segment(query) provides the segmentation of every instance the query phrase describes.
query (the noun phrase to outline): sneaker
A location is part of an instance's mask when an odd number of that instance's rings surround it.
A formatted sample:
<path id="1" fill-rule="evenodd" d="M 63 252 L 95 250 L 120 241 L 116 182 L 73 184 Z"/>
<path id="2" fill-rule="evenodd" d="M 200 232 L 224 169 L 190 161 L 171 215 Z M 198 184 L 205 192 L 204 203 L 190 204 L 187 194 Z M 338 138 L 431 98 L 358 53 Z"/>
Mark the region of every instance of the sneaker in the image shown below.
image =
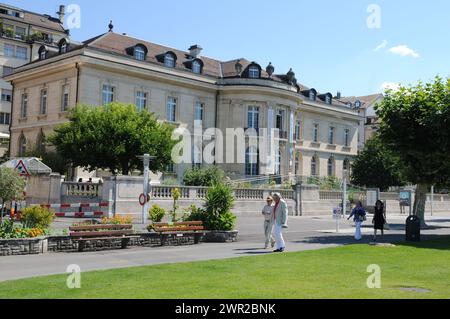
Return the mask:
<path id="1" fill-rule="evenodd" d="M 273 241 L 271 243 L 271 247 L 274 248 L 275 247 L 275 243 L 277 242 Z"/>

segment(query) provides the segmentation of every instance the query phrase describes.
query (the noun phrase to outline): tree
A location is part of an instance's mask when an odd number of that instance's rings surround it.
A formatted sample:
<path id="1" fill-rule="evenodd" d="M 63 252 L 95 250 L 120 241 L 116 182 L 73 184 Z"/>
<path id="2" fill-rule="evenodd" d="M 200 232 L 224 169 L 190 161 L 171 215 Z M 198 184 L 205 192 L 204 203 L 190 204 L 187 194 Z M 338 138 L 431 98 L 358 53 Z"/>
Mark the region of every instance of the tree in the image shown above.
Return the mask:
<path id="1" fill-rule="evenodd" d="M 129 174 L 130 170 L 142 168 L 142 160 L 137 157 L 147 153 L 156 157 L 151 162 L 150 169 L 154 172 L 162 171 L 167 165 L 172 163 L 171 155 L 172 149 L 177 141 L 172 140 L 173 125 L 158 122 L 154 114 L 147 111 L 137 111 L 136 106 L 117 103 L 112 103 L 102 107 L 98 107 L 82 105 L 71 110 L 68 122 L 56 128 L 54 133 L 49 139 L 60 155 L 74 166 L 83 167 L 91 171 L 98 169 L 109 169 L 115 173 L 120 172 L 125 175 Z"/>
<path id="2" fill-rule="evenodd" d="M 378 137 L 376 136 L 367 141 L 364 149 L 356 158 L 352 165 L 352 173 L 351 182 L 355 185 L 372 188 L 378 188 L 382 190 L 386 190 L 391 186 L 402 186 L 406 183 L 404 182 L 398 157 L 384 146 Z"/>
<path id="3" fill-rule="evenodd" d="M 0 167 L 0 200 L 3 206 L 7 203 L 13 200 L 18 200 L 23 198 L 23 193 L 26 185 L 26 181 L 20 175 L 16 170 L 10 168 Z M 2 207 L 0 217 L 1 223 L 3 223 L 3 209 Z"/>
<path id="4" fill-rule="evenodd" d="M 437 76 L 433 82 L 425 84 L 420 83 L 415 86 L 407 87 L 402 87 L 397 91 L 388 90 L 385 97 L 375 109 L 381 121 L 379 132 L 381 141 L 387 148 L 398 156 L 407 180 L 417 185 L 414 207 L 414 214 L 418 216 L 425 226 L 424 218 L 426 195 L 431 185 L 448 183 L 450 179 L 450 79 L 444 80 Z"/>
<path id="5" fill-rule="evenodd" d="M 38 158 L 46 165 L 51 168 L 53 172 L 56 172 L 64 175 L 68 172 L 69 166 L 68 160 L 62 157 L 58 152 L 45 150 L 44 149 L 40 150 L 37 148 L 26 152 L 24 157 L 34 157 Z"/>

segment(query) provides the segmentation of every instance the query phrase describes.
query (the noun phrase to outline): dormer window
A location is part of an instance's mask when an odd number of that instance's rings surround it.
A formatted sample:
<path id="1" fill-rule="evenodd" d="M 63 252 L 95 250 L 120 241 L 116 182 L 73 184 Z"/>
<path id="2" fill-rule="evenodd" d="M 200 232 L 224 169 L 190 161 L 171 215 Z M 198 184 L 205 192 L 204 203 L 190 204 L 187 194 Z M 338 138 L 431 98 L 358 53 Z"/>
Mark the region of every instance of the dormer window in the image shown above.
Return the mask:
<path id="1" fill-rule="evenodd" d="M 325 97 L 325 102 L 326 104 L 330 104 L 331 106 L 332 102 L 332 98 L 330 94 L 327 94 Z"/>
<path id="2" fill-rule="evenodd" d="M 361 101 L 357 100 L 355 103 L 355 108 L 360 108 L 361 106 Z"/>
<path id="3" fill-rule="evenodd" d="M 313 89 L 312 88 L 309 92 L 309 98 L 311 101 L 315 101 L 316 99 L 316 91 Z"/>
<path id="4" fill-rule="evenodd" d="M 194 60 L 192 64 L 192 72 L 197 74 L 201 74 L 202 72 L 202 67 L 201 63 L 197 60 Z"/>
<path id="5" fill-rule="evenodd" d="M 166 53 L 164 57 L 164 65 L 167 67 L 174 68 L 175 66 L 175 56 L 171 53 Z"/>
<path id="6" fill-rule="evenodd" d="M 249 67 L 248 74 L 249 78 L 260 78 L 260 70 L 257 65 L 253 65 Z"/>
<path id="7" fill-rule="evenodd" d="M 59 47 L 59 53 L 62 54 L 67 52 L 68 50 L 68 41 L 65 39 L 61 39 L 61 40 L 58 45 Z"/>
<path id="8" fill-rule="evenodd" d="M 45 60 L 47 57 L 48 51 L 46 47 L 45 46 L 41 46 L 38 52 L 39 56 L 40 61 L 41 60 Z"/>
<path id="9" fill-rule="evenodd" d="M 134 48 L 134 56 L 136 60 L 145 61 L 146 57 L 146 51 L 142 46 L 138 45 Z"/>

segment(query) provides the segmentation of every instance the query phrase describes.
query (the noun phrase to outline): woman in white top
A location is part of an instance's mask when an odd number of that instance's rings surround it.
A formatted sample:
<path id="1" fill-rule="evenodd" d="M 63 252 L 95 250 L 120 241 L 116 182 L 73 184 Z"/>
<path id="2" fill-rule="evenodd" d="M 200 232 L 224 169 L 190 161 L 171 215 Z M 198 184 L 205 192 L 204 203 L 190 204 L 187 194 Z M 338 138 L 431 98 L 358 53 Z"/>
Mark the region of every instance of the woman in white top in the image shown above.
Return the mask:
<path id="1" fill-rule="evenodd" d="M 272 234 L 273 234 L 273 211 L 274 207 L 273 198 L 269 196 L 267 199 L 267 204 L 263 209 L 262 213 L 265 219 L 264 224 L 264 231 L 266 240 L 265 243 L 265 249 L 268 249 L 270 244 L 272 248 L 273 246 L 274 248 L 275 241 Z"/>

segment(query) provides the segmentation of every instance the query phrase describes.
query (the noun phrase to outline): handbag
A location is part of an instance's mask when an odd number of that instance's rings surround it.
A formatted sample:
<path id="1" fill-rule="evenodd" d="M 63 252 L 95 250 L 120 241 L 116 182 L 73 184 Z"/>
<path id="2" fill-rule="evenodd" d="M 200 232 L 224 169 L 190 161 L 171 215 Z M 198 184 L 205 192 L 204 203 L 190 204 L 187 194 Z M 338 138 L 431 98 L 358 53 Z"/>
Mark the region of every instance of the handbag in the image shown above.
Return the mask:
<path id="1" fill-rule="evenodd" d="M 390 227 L 388 223 L 386 222 L 383 227 L 384 230 L 390 230 Z"/>

